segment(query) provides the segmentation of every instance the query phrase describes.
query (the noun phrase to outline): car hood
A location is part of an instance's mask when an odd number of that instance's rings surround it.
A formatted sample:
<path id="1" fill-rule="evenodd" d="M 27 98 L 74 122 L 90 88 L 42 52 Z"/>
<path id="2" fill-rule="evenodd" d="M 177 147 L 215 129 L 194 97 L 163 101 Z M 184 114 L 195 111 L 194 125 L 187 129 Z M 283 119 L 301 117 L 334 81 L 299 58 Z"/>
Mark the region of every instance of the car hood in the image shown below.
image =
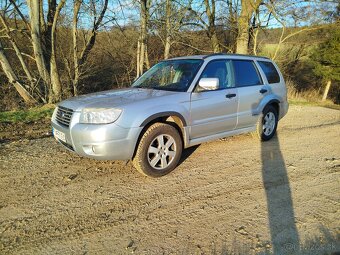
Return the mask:
<path id="1" fill-rule="evenodd" d="M 72 109 L 75 111 L 80 111 L 84 108 L 111 108 L 116 107 L 118 108 L 128 104 L 153 98 L 176 94 L 180 92 L 149 89 L 133 88 L 128 88 L 126 89 L 111 90 L 95 93 L 89 94 L 71 98 L 61 102 L 59 105 Z"/>

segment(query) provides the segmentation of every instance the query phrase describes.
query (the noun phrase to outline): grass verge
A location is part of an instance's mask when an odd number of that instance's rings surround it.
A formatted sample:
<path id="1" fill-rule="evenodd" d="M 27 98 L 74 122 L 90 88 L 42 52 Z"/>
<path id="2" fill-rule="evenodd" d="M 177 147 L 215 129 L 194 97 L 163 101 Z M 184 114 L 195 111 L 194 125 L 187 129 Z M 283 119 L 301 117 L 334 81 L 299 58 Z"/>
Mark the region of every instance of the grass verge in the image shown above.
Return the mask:
<path id="1" fill-rule="evenodd" d="M 0 123 L 5 123 L 3 122 L 12 123 L 25 122 L 25 123 L 29 122 L 36 121 L 43 119 L 51 118 L 55 105 L 45 105 L 41 107 L 36 107 L 25 110 L 11 111 L 4 112 L 0 112 Z"/>
<path id="2" fill-rule="evenodd" d="M 339 110 L 340 110 L 340 105 L 332 103 L 333 102 L 328 101 L 322 102 L 312 101 L 308 101 L 304 99 L 290 99 L 288 100 L 290 105 L 294 105 L 309 106 L 318 106 L 332 109 Z"/>

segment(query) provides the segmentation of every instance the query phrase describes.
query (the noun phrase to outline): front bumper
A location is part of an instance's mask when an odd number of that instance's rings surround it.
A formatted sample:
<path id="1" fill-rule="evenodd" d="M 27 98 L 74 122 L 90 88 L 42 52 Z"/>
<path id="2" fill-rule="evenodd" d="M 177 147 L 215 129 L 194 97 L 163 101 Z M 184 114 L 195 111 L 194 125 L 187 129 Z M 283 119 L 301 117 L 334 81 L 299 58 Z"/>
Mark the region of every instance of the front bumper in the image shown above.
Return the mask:
<path id="1" fill-rule="evenodd" d="M 142 130 L 142 127 L 130 128 L 123 128 L 114 123 L 108 124 L 83 124 L 71 122 L 69 128 L 59 124 L 52 118 L 52 128 L 65 134 L 65 140 L 63 141 L 56 139 L 67 148 L 82 156 L 98 159 L 107 160 L 127 160 L 132 158 L 139 135 Z M 72 116 L 74 120 L 76 116 Z"/>

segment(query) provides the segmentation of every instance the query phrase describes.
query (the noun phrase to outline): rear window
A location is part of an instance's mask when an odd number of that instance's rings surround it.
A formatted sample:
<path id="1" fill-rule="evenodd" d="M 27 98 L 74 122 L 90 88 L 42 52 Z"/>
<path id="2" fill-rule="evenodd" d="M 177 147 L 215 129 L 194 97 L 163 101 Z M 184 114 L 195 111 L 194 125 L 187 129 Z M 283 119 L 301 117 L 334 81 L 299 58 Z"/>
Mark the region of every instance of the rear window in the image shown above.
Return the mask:
<path id="1" fill-rule="evenodd" d="M 243 60 L 233 60 L 234 71 L 235 79 L 236 86 L 240 87 L 245 86 L 250 86 L 261 85 L 262 81 L 257 70 L 255 65 L 253 61 Z"/>
<path id="2" fill-rule="evenodd" d="M 261 68 L 265 74 L 269 84 L 275 83 L 279 83 L 280 81 L 280 77 L 275 67 L 271 62 L 263 61 L 258 61 L 259 64 Z"/>

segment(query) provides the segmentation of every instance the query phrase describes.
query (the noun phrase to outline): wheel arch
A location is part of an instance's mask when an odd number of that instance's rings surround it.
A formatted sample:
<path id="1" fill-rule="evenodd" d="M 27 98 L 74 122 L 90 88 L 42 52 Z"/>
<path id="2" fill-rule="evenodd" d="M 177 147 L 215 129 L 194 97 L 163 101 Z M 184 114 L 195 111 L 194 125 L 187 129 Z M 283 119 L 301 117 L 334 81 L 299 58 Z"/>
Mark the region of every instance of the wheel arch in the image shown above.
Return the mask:
<path id="1" fill-rule="evenodd" d="M 271 105 L 276 109 L 278 117 L 280 114 L 280 101 L 276 99 L 272 99 L 268 102 L 267 103 L 264 107 L 263 106 L 262 112 L 264 108 L 270 105 Z"/>
<path id="2" fill-rule="evenodd" d="M 175 127 L 177 130 L 182 140 L 183 145 L 185 148 L 186 140 L 186 133 L 185 128 L 187 125 L 187 123 L 185 119 L 180 113 L 172 111 L 165 111 L 167 112 L 162 112 L 154 114 L 145 119 L 140 125 L 140 127 L 143 127 L 138 137 L 134 150 L 133 157 L 134 157 L 138 146 L 140 142 L 141 138 L 145 132 L 152 124 L 160 122 L 161 123 L 167 123 Z"/>
<path id="3" fill-rule="evenodd" d="M 154 114 L 145 119 L 140 125 L 140 127 L 144 127 L 151 123 L 155 122 L 155 120 L 164 119 L 164 118 L 166 119 L 170 117 L 175 117 L 176 119 L 178 118 L 181 122 L 183 127 L 188 125 L 185 119 L 180 113 L 172 111 L 165 111 L 167 112 L 162 112 Z"/>
<path id="4" fill-rule="evenodd" d="M 261 102 L 256 108 L 252 110 L 252 114 L 253 116 L 260 115 L 262 114 L 265 107 L 269 105 L 273 105 L 277 111 L 278 117 L 280 113 L 280 100 L 276 98 L 264 98 Z"/>

